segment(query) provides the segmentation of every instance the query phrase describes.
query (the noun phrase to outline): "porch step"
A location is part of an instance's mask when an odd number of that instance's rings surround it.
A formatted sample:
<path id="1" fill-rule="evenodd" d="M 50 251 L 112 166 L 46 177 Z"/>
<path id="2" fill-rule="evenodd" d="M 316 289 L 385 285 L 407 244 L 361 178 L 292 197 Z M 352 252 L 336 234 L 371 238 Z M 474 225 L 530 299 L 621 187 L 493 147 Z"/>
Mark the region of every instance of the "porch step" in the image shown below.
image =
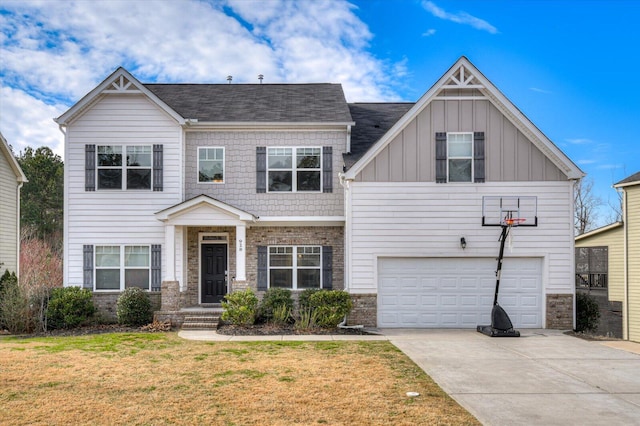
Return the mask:
<path id="1" fill-rule="evenodd" d="M 182 325 L 182 330 L 216 330 L 222 313 L 222 309 L 204 309 L 202 310 L 190 310 L 185 312 L 184 321 Z"/>

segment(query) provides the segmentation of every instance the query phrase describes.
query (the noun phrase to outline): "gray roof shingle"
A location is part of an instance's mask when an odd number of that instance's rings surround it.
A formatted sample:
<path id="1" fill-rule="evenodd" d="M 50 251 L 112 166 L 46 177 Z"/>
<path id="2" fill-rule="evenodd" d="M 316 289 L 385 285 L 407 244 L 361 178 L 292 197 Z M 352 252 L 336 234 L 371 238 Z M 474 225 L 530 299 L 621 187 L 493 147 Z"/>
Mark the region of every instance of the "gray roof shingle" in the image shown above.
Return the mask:
<path id="1" fill-rule="evenodd" d="M 383 135 L 389 131 L 394 124 L 414 106 L 414 103 L 351 103 L 349 106 L 351 116 L 356 123 L 351 132 L 351 153 L 343 156 L 345 164 L 347 170 L 361 158 Z"/>
<path id="2" fill-rule="evenodd" d="M 321 83 L 319 84 L 145 84 L 144 86 L 185 119 L 196 119 L 200 122 L 251 122 L 272 123 L 276 122 L 291 123 L 349 123 L 353 121 L 340 84 Z"/>
<path id="3" fill-rule="evenodd" d="M 634 182 L 640 182 L 640 172 L 638 172 L 620 181 L 615 184 L 616 185 L 626 184 Z"/>

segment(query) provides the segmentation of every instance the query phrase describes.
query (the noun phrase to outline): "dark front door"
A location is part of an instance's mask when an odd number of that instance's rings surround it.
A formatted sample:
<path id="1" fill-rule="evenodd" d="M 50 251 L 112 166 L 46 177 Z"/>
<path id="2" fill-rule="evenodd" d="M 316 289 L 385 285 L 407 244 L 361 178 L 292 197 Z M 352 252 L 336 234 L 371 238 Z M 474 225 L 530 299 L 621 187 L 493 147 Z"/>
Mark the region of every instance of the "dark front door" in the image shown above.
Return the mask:
<path id="1" fill-rule="evenodd" d="M 203 244 L 201 247 L 201 303 L 220 303 L 226 294 L 227 256 L 227 244 Z"/>

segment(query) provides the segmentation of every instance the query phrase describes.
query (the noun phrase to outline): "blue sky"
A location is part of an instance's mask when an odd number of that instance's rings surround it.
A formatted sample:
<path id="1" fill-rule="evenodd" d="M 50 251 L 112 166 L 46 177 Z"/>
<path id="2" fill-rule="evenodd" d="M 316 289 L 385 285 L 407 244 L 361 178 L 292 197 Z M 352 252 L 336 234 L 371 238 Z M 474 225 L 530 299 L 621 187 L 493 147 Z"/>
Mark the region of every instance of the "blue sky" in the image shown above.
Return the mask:
<path id="1" fill-rule="evenodd" d="M 531 120 L 587 173 L 604 205 L 599 212 L 599 225 L 612 219 L 607 203 L 617 201 L 612 184 L 640 170 L 640 147 L 635 126 L 640 123 L 640 54 L 640 0 L 526 1 L 379 0 L 339 1 L 306 0 L 226 1 L 183 0 L 35 1 L 0 0 L 0 130 L 17 152 L 28 146 L 48 145 L 57 153 L 63 155 L 63 135 L 52 121 L 119 66 L 124 66 L 143 82 L 197 82 L 226 83 L 226 75 L 233 75 L 233 82 L 257 82 L 258 73 L 268 82 L 342 82 L 348 101 L 416 101 L 462 55 L 466 56 Z"/>

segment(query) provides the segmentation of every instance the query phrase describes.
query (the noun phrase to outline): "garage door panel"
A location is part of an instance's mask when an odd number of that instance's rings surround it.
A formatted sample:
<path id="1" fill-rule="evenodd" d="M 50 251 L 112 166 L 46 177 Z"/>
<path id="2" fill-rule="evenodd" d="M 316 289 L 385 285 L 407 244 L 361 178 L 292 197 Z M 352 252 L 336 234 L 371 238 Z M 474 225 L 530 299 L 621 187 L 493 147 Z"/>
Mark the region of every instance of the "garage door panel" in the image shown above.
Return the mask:
<path id="1" fill-rule="evenodd" d="M 378 326 L 383 327 L 410 327 L 433 328 L 443 327 L 460 328 L 473 328 L 481 324 L 489 324 L 495 288 L 495 277 L 496 259 L 490 258 L 380 258 L 378 264 L 379 287 L 378 292 Z M 541 260 L 537 258 L 506 258 L 503 265 L 499 297 L 499 303 L 508 313 L 515 327 L 526 328 L 542 328 L 542 309 Z"/>

